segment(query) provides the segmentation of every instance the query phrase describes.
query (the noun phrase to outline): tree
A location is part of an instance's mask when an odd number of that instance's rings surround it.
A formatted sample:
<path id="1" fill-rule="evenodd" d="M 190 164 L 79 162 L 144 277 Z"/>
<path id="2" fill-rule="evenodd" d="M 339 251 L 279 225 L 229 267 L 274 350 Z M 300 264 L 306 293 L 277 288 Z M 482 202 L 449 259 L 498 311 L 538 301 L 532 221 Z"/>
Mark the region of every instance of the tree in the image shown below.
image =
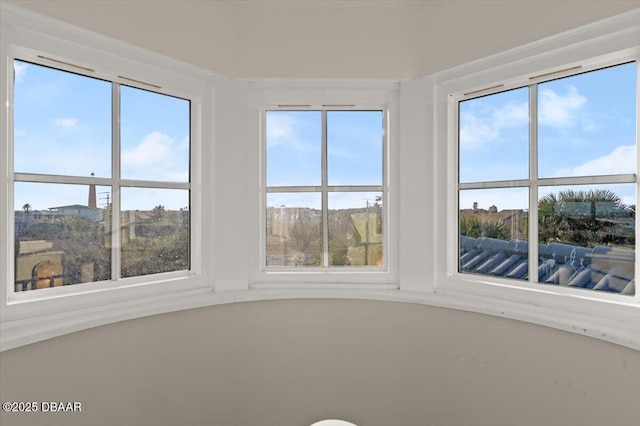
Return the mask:
<path id="1" fill-rule="evenodd" d="M 150 214 L 144 214 L 136 215 L 135 224 L 135 236 L 122 243 L 121 260 L 122 276 L 126 277 L 144 275 L 189 269 L 189 229 L 188 216 L 183 216 L 183 211 L 167 210 L 161 205 L 156 205 Z"/>
<path id="2" fill-rule="evenodd" d="M 539 238 L 541 243 L 559 242 L 586 247 L 592 247 L 596 245 L 619 244 L 631 243 L 635 238 L 627 225 L 625 232 L 625 220 L 632 217 L 634 210 L 624 204 L 619 196 L 610 190 L 598 189 L 594 190 L 565 190 L 548 194 L 541 198 L 538 203 Z"/>
<path id="3" fill-rule="evenodd" d="M 84 281 L 87 277 L 82 276 L 83 265 L 89 264 L 93 265 L 94 276 L 88 278 L 92 281 L 97 280 L 108 280 L 111 276 L 111 250 L 104 245 L 103 228 L 100 223 L 78 216 L 64 216 L 56 218 L 56 221 L 36 223 L 25 228 L 20 235 L 20 241 L 39 240 L 44 240 L 52 243 L 52 251 L 63 251 L 62 264 L 65 276 L 64 284 L 76 284 Z"/>
<path id="4" fill-rule="evenodd" d="M 26 203 L 22 206 L 24 213 L 23 222 L 27 224 L 31 223 L 30 222 L 32 210 L 32 208 L 31 204 L 27 203 Z"/>
<path id="5" fill-rule="evenodd" d="M 352 219 L 352 215 L 357 212 L 361 212 L 362 209 L 340 209 L 329 211 L 328 220 L 328 225 L 329 239 L 328 243 L 329 255 L 329 264 L 335 266 L 342 266 L 349 265 L 348 248 L 360 244 L 362 239 Z"/>
<path id="6" fill-rule="evenodd" d="M 506 240 L 509 236 L 509 231 L 506 225 L 502 219 L 482 216 L 464 216 L 459 219 L 460 235 L 476 238 L 481 237 L 486 237 Z"/>
<path id="7" fill-rule="evenodd" d="M 165 212 L 165 207 L 162 205 L 158 205 L 154 207 L 152 211 L 152 217 L 157 220 L 162 220 L 164 216 Z"/>
<path id="8" fill-rule="evenodd" d="M 185 270 L 189 268 L 189 235 L 187 226 L 174 227 L 174 232 L 163 236 L 148 238 L 136 238 L 129 241 L 123 245 L 121 258 L 122 266 L 122 277 L 138 276 L 158 273 Z"/>
<path id="9" fill-rule="evenodd" d="M 316 210 L 308 209 L 301 209 L 297 212 L 297 216 L 290 229 L 289 239 L 287 243 L 288 247 L 299 252 L 304 253 L 305 257 L 305 265 L 322 265 L 322 232 L 321 217 Z"/>

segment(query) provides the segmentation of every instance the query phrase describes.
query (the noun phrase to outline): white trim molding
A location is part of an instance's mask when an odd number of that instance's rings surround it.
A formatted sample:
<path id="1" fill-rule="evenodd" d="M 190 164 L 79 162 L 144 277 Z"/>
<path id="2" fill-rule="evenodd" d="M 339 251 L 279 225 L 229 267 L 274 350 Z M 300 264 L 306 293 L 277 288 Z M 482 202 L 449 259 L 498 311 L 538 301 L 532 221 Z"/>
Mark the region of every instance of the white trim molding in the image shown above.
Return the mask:
<path id="1" fill-rule="evenodd" d="M 259 131 L 255 142 L 251 147 L 252 154 L 251 159 L 257 171 L 250 176 L 260 184 L 251 188 L 251 200 L 257 201 L 250 209 L 257 212 L 250 245 L 249 276 L 249 288 L 286 288 L 304 283 L 311 283 L 324 286 L 344 285 L 348 287 L 358 286 L 364 288 L 373 285 L 385 288 L 398 288 L 397 257 L 398 220 L 397 219 L 399 186 L 397 182 L 399 174 L 397 163 L 399 148 L 397 136 L 399 83 L 388 81 L 354 81 L 308 80 L 284 81 L 263 80 L 250 82 L 249 105 L 255 119 L 259 121 Z M 385 119 L 384 152 L 384 182 L 382 186 L 385 193 L 384 208 L 384 236 L 385 266 L 381 268 L 336 267 L 314 268 L 265 268 L 265 215 L 266 171 L 265 124 L 263 119 L 267 110 L 288 110 L 289 104 L 292 109 L 331 111 L 346 105 L 343 110 L 383 110 Z"/>

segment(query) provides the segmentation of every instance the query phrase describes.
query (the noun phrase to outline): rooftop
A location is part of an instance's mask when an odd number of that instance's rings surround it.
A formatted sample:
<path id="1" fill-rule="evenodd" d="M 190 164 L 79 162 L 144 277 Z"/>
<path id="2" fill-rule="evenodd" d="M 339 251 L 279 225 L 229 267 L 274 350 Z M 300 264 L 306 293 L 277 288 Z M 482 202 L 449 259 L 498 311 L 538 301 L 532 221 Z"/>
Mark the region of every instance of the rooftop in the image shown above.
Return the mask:
<path id="1" fill-rule="evenodd" d="M 635 295 L 634 264 L 634 251 L 604 246 L 589 248 L 560 243 L 539 244 L 538 250 L 539 256 L 537 281 L 544 284 L 566 286 L 631 295 Z M 460 254 L 459 263 L 461 272 L 495 276 L 523 280 L 529 280 L 528 259 L 528 241 L 512 240 L 508 241 L 485 237 L 474 238 L 461 235 L 459 249 Z"/>

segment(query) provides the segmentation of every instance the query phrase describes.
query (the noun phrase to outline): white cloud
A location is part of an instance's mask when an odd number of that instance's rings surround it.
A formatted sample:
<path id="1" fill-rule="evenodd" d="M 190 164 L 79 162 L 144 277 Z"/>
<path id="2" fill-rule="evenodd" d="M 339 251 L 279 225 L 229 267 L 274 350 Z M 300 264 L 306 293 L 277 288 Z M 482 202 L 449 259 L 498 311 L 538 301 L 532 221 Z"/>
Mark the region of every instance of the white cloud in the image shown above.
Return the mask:
<path id="1" fill-rule="evenodd" d="M 495 110 L 492 117 L 493 126 L 498 129 L 518 127 L 527 125 L 529 121 L 529 108 L 526 103 L 514 104 L 509 104 L 502 108 Z"/>
<path id="2" fill-rule="evenodd" d="M 175 141 L 168 136 L 159 132 L 153 132 L 146 136 L 138 146 L 130 150 L 123 152 L 122 157 L 122 161 L 123 165 L 134 166 L 140 166 L 152 164 L 171 159 L 172 150 L 171 149 Z"/>
<path id="3" fill-rule="evenodd" d="M 525 103 L 512 103 L 482 114 L 477 114 L 474 112 L 466 112 L 461 116 L 460 137 L 461 150 L 473 150 L 478 148 L 484 144 L 495 141 L 499 139 L 504 129 L 510 128 L 514 128 L 527 125 L 529 120 L 528 105 Z"/>
<path id="4" fill-rule="evenodd" d="M 14 71 L 15 81 L 16 83 L 20 83 L 22 82 L 25 75 L 29 66 L 29 64 L 18 62 L 14 62 Z"/>
<path id="5" fill-rule="evenodd" d="M 587 102 L 587 98 L 581 95 L 575 86 L 569 86 L 565 95 L 561 95 L 550 89 L 542 89 L 539 96 L 539 109 L 538 120 L 541 125 L 545 125 L 562 128 L 570 127 L 576 124 L 579 118 L 584 122 L 584 117 L 580 117 L 579 114 Z"/>
<path id="6" fill-rule="evenodd" d="M 184 144 L 187 139 L 178 140 L 160 132 L 152 132 L 145 136 L 137 146 L 129 148 L 123 151 L 121 160 L 123 176 L 134 179 L 164 180 L 185 182 L 189 180 L 188 157 L 186 148 Z"/>
<path id="7" fill-rule="evenodd" d="M 490 122 L 486 122 L 478 118 L 476 115 L 469 113 L 461 117 L 460 136 L 460 145 L 461 149 L 472 150 L 478 147 L 483 143 L 490 142 L 498 138 L 500 134 L 499 130 Z"/>
<path id="8" fill-rule="evenodd" d="M 294 129 L 295 120 L 289 115 L 275 114 L 273 115 L 269 115 L 267 126 L 267 142 L 268 146 L 273 146 L 278 145 L 292 138 L 294 134 Z"/>
<path id="9" fill-rule="evenodd" d="M 53 126 L 67 128 L 75 127 L 78 123 L 78 118 L 68 117 L 66 118 L 56 118 L 51 120 L 50 122 Z"/>
<path id="10" fill-rule="evenodd" d="M 461 150 L 474 150 L 490 142 L 498 141 L 506 129 L 528 126 L 529 119 L 529 107 L 527 103 L 522 103 L 510 103 L 498 108 L 486 110 L 479 109 L 466 111 L 461 115 L 460 136 Z M 594 123 L 590 122 L 583 112 L 585 106 L 587 102 L 587 98 L 579 93 L 577 87 L 569 86 L 565 94 L 559 94 L 550 89 L 541 89 L 539 96 L 539 111 L 538 118 L 539 124 L 560 128 L 566 128 L 580 124 L 584 130 L 592 131 L 597 128 Z"/>
<path id="11" fill-rule="evenodd" d="M 578 176 L 601 175 L 628 173 L 636 173 L 636 145 L 620 146 L 610 153 L 599 158 L 588 161 L 581 165 L 571 168 L 567 168 L 559 170 L 556 176 Z"/>
<path id="12" fill-rule="evenodd" d="M 309 153 L 315 154 L 320 148 L 319 140 L 320 134 L 320 128 L 309 128 L 311 124 L 302 119 L 296 117 L 295 114 L 282 114 L 269 114 L 268 117 L 266 133 L 267 133 L 267 148 L 283 145 L 292 150 L 297 154 L 301 154 L 305 155 Z"/>
<path id="13" fill-rule="evenodd" d="M 188 151 L 190 147 L 190 136 L 188 133 L 187 136 L 186 134 L 180 142 L 179 141 L 178 148 L 181 150 Z"/>

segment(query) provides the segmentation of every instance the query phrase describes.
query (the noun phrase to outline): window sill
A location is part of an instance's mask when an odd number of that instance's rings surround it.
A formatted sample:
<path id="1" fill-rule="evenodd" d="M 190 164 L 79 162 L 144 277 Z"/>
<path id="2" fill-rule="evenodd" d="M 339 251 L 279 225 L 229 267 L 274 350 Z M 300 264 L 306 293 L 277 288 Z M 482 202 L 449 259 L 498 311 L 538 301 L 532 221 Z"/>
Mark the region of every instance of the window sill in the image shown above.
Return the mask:
<path id="1" fill-rule="evenodd" d="M 130 319 L 195 307 L 198 296 L 212 292 L 211 286 L 201 285 L 182 292 L 158 295 L 132 300 L 124 300 L 117 302 L 98 304 L 92 306 L 71 308 L 63 311 L 4 321 L 0 324 L 0 352 L 44 340 L 86 329 Z"/>
<path id="2" fill-rule="evenodd" d="M 603 294 L 591 294 L 586 290 L 576 290 L 538 284 L 519 287 L 507 284 L 485 282 L 457 277 L 452 277 L 435 290 L 433 302 L 444 307 L 465 310 L 507 318 L 563 330 L 607 341 L 640 350 L 640 306 L 633 297 Z"/>
<path id="3" fill-rule="evenodd" d="M 386 286 L 390 288 L 399 288 L 396 275 L 384 268 L 355 268 L 351 269 L 317 268 L 303 270 L 288 268 L 277 269 L 273 268 L 254 273 L 249 284 L 249 288 L 277 288 L 281 287 L 296 288 L 311 286 L 315 288 L 319 286 L 326 286 L 342 288 L 349 286 L 355 288 L 364 288 Z"/>
<path id="4" fill-rule="evenodd" d="M 99 326 L 147 316 L 203 307 L 245 302 L 292 299 L 346 299 L 383 301 L 415 304 L 480 313 L 559 329 L 640 350 L 640 306 L 581 298 L 570 295 L 561 295 L 526 289 L 497 288 L 480 284 L 475 292 L 469 291 L 469 283 L 452 282 L 445 289 L 437 289 L 434 293 L 399 290 L 395 284 L 374 285 L 342 284 L 303 284 L 299 283 L 263 284 L 253 284 L 249 290 L 213 292 L 211 286 L 203 286 L 178 293 L 150 296 L 146 298 L 76 309 L 34 317 L 3 322 L 0 326 L 0 352 L 70 333 Z"/>

